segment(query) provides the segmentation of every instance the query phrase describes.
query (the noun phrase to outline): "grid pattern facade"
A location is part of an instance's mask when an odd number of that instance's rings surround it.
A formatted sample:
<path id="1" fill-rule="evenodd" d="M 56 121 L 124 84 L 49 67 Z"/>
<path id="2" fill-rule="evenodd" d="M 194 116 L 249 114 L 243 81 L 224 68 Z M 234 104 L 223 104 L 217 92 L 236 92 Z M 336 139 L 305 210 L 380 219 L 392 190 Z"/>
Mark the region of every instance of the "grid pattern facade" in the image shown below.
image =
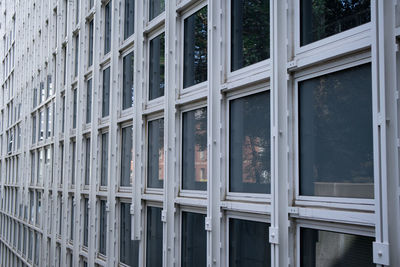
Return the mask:
<path id="1" fill-rule="evenodd" d="M 2 0 L 0 4 L 0 51 L 1 55 L 0 130 L 0 266 L 337 266 L 400 266 L 400 180 L 399 176 L 400 152 L 400 52 L 400 1 L 334 1 L 338 6 L 315 0 L 207 0 Z"/>

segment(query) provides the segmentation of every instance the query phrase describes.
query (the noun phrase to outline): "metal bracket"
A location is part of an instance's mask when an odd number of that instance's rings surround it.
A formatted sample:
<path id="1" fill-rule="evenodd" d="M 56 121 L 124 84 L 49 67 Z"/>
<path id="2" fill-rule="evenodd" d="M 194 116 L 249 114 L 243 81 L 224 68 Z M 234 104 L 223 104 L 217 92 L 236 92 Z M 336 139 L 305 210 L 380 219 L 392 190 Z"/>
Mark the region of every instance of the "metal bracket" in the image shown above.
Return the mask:
<path id="1" fill-rule="evenodd" d="M 269 242 L 272 244 L 279 244 L 278 228 L 276 227 L 269 227 Z"/>
<path id="2" fill-rule="evenodd" d="M 165 223 L 167 222 L 167 211 L 166 210 L 162 210 L 161 215 L 161 221 Z"/>
<path id="3" fill-rule="evenodd" d="M 296 207 L 289 206 L 288 209 L 288 213 L 292 215 L 298 215 L 299 213 L 299 209 L 300 208 Z"/>
<path id="4" fill-rule="evenodd" d="M 385 265 L 389 266 L 389 244 L 387 243 L 373 242 L 373 262 L 376 264 Z"/>
<path id="5" fill-rule="evenodd" d="M 134 215 L 134 206 L 133 202 L 130 206 L 130 214 L 133 215 Z"/>
<path id="6" fill-rule="evenodd" d="M 287 70 L 290 71 L 291 71 L 297 67 L 297 61 L 295 60 L 293 61 L 287 62 Z"/>
<path id="7" fill-rule="evenodd" d="M 211 232 L 212 230 L 212 226 L 211 217 L 206 217 L 205 220 L 205 230 Z"/>

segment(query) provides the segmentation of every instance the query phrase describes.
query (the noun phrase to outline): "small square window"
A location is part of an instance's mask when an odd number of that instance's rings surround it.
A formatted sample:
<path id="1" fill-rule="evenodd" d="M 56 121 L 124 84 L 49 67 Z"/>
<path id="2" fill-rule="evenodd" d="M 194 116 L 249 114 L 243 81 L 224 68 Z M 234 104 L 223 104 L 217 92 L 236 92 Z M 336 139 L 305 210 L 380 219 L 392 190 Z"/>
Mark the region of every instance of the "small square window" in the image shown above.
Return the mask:
<path id="1" fill-rule="evenodd" d="M 269 241 L 269 224 L 261 222 L 230 218 L 229 221 L 229 266 L 243 266 L 266 267 L 271 266 L 271 247 Z"/>
<path id="2" fill-rule="evenodd" d="M 372 95 L 371 64 L 365 64 L 359 66 L 325 75 L 300 82 L 298 91 L 299 97 L 299 164 L 300 194 L 308 196 L 321 196 L 359 198 L 374 198 L 372 112 Z"/>
<path id="3" fill-rule="evenodd" d="M 371 20 L 371 5 L 370 0 L 348 1 L 334 0 L 328 1 L 306 0 L 300 0 L 300 44 L 303 46 L 322 39 L 350 29 L 366 23 Z"/>
<path id="4" fill-rule="evenodd" d="M 231 0 L 231 72 L 266 59 L 270 57 L 270 13 L 269 0 Z"/>
<path id="5" fill-rule="evenodd" d="M 182 118 L 182 172 L 182 189 L 189 190 L 207 190 L 207 108 L 205 107 L 183 113 Z"/>
<path id="6" fill-rule="evenodd" d="M 149 21 L 153 19 L 159 15 L 164 12 L 165 8 L 165 0 L 150 0 L 149 3 L 150 4 L 149 9 Z"/>
<path id="7" fill-rule="evenodd" d="M 205 214 L 196 213 L 188 212 L 182 212 L 182 248 L 181 265 L 182 267 L 201 266 L 207 266 L 207 234 L 205 230 Z"/>
<path id="8" fill-rule="evenodd" d="M 162 250 L 163 244 L 163 227 L 161 219 L 161 208 L 156 207 L 152 207 L 148 206 L 147 209 L 147 220 L 146 243 L 146 267 L 157 267 L 162 266 L 162 258 L 163 248 Z"/>
<path id="9" fill-rule="evenodd" d="M 205 81 L 207 80 L 207 41 L 208 43 L 207 36 L 208 27 L 207 20 L 207 5 L 195 13 L 184 20 L 184 35 L 183 78 L 183 89 Z"/>
<path id="10" fill-rule="evenodd" d="M 270 129 L 270 93 L 267 91 L 235 99 L 230 101 L 229 138 L 229 188 L 230 192 L 263 193 L 265 194 L 270 193 L 271 179 L 271 160 L 270 156 L 271 152 Z"/>
<path id="11" fill-rule="evenodd" d="M 148 126 L 148 164 L 147 168 L 148 172 L 148 182 L 147 186 L 150 188 L 163 188 L 164 172 L 164 119 L 156 119 L 158 120 L 149 121 Z"/>
<path id="12" fill-rule="evenodd" d="M 373 256 L 372 243 L 374 242 L 374 238 L 370 237 L 326 231 L 300 227 L 300 266 L 307 266 L 311 267 L 324 266 L 360 266 L 371 267 L 376 266 L 373 262 L 372 254 Z"/>
<path id="13" fill-rule="evenodd" d="M 150 40 L 150 49 L 149 72 L 149 100 L 157 98 L 164 95 L 165 79 L 165 32 Z"/>

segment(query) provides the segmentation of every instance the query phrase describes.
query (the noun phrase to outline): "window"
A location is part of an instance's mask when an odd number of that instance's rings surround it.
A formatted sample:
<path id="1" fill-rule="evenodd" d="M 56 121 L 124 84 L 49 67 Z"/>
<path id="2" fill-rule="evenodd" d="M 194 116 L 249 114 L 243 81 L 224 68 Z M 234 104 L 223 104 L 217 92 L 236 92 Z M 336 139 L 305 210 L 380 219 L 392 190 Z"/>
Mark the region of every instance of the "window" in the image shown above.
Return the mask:
<path id="1" fill-rule="evenodd" d="M 105 117 L 109 115 L 109 110 L 110 92 L 110 67 L 109 67 L 104 70 L 103 71 L 103 82 L 102 101 L 102 117 Z"/>
<path id="2" fill-rule="evenodd" d="M 134 22 L 135 16 L 134 18 L 135 4 L 135 0 L 125 0 L 124 27 L 124 39 L 126 39 L 134 33 Z"/>
<path id="3" fill-rule="evenodd" d="M 148 177 L 147 186 L 153 188 L 163 188 L 164 172 L 164 119 L 156 119 L 158 120 L 149 121 L 148 126 L 148 164 L 147 168 L 148 172 Z"/>
<path id="4" fill-rule="evenodd" d="M 270 21 L 269 0 L 231 0 L 231 72 L 266 59 L 270 57 Z"/>
<path id="5" fill-rule="evenodd" d="M 93 40 L 94 26 L 94 22 L 92 19 L 89 23 L 89 32 L 88 39 L 89 37 L 88 46 L 89 44 L 88 51 L 88 65 L 89 67 L 92 66 L 93 62 Z"/>
<path id="6" fill-rule="evenodd" d="M 207 80 L 207 10 L 207 6 L 206 6 L 184 20 L 184 52 L 183 63 L 184 67 L 183 74 L 183 89 Z"/>
<path id="7" fill-rule="evenodd" d="M 165 0 L 150 0 L 149 3 L 150 3 L 149 12 L 149 21 L 153 19 L 159 15 L 160 14 L 164 12 L 165 8 Z"/>
<path id="8" fill-rule="evenodd" d="M 84 212 L 83 217 L 84 215 L 83 221 L 84 219 L 83 232 L 83 245 L 87 247 L 88 247 L 88 241 L 89 223 L 89 202 L 88 198 L 84 198 Z"/>
<path id="9" fill-rule="evenodd" d="M 85 154 L 86 152 L 85 159 L 85 178 L 84 183 L 85 185 L 89 185 L 90 179 L 90 148 L 91 146 L 90 141 L 91 141 L 90 137 L 86 137 L 88 138 L 85 138 Z"/>
<path id="10" fill-rule="evenodd" d="M 107 186 L 108 182 L 108 132 L 102 134 L 101 143 L 102 154 L 101 155 L 101 181 L 100 185 L 103 186 Z"/>
<path id="11" fill-rule="evenodd" d="M 51 96 L 53 93 L 53 88 L 52 77 L 51 75 L 47 75 L 47 97 Z"/>
<path id="12" fill-rule="evenodd" d="M 28 239 L 29 237 L 28 244 L 28 257 L 29 261 L 32 261 L 33 251 L 33 231 L 28 230 L 29 234 Z"/>
<path id="13" fill-rule="evenodd" d="M 38 95 L 37 88 L 34 88 L 33 91 L 33 108 L 34 108 L 36 107 L 38 103 L 37 102 Z"/>
<path id="14" fill-rule="evenodd" d="M 40 103 L 42 103 L 45 99 L 45 93 L 44 82 L 40 82 Z"/>
<path id="15" fill-rule="evenodd" d="M 269 240 L 269 224 L 260 222 L 239 219 L 229 218 L 229 266 L 256 266 L 258 267 L 271 266 L 271 250 Z"/>
<path id="16" fill-rule="evenodd" d="M 163 235 L 163 227 L 161 219 L 161 208 L 147 206 L 147 228 L 146 251 L 146 267 L 162 267 L 162 253 L 163 253 L 162 249 L 163 243 L 162 245 Z"/>
<path id="17" fill-rule="evenodd" d="M 76 35 L 75 40 L 75 62 L 74 75 L 76 78 L 78 74 L 79 52 L 79 35 Z"/>
<path id="18" fill-rule="evenodd" d="M 74 201 L 74 197 L 71 197 L 70 200 L 70 239 L 72 242 L 74 235 L 74 203 L 73 203 Z"/>
<path id="19" fill-rule="evenodd" d="M 89 6 L 91 9 L 94 5 L 94 0 L 89 0 Z"/>
<path id="20" fill-rule="evenodd" d="M 133 51 L 123 58 L 123 97 L 122 101 L 123 109 L 126 109 L 132 107 L 133 97 L 132 99 L 133 93 L 133 83 L 134 75 L 133 71 L 134 65 L 134 53 Z"/>
<path id="21" fill-rule="evenodd" d="M 300 265 L 303 266 L 315 267 L 320 266 L 360 266 L 371 267 L 376 266 L 373 262 L 372 254 L 373 256 L 372 244 L 375 238 L 371 237 L 363 236 L 326 231 L 300 227 Z"/>
<path id="22" fill-rule="evenodd" d="M 132 267 L 138 266 L 139 252 L 139 241 L 135 241 L 131 240 L 131 223 L 130 204 L 121 202 L 121 217 L 120 219 L 121 223 L 120 232 L 120 261 Z"/>
<path id="23" fill-rule="evenodd" d="M 301 46 L 306 45 L 319 40 L 347 30 L 358 26 L 368 22 L 371 20 L 370 9 L 370 0 L 348 1 L 335 0 L 331 1 L 301 0 L 300 3 L 300 40 Z"/>
<path id="24" fill-rule="evenodd" d="M 41 236 L 39 233 L 35 233 L 35 257 L 34 262 L 37 267 L 39 264 L 40 258 L 39 254 L 40 255 Z"/>
<path id="25" fill-rule="evenodd" d="M 52 133 L 52 125 L 51 125 L 53 120 L 52 115 L 53 117 L 53 112 L 52 107 L 50 104 L 46 109 L 46 118 L 47 116 L 46 125 L 46 138 L 47 138 L 51 137 Z"/>
<path id="26" fill-rule="evenodd" d="M 37 141 L 42 141 L 44 138 L 44 130 L 45 132 L 44 126 L 45 120 L 44 116 L 45 118 L 44 110 L 41 110 L 39 114 L 39 140 Z"/>
<path id="27" fill-rule="evenodd" d="M 270 93 L 267 91 L 231 100 L 229 107 L 230 116 L 229 121 L 229 192 L 270 193 L 271 178 L 270 153 L 271 155 L 270 132 Z"/>
<path id="28" fill-rule="evenodd" d="M 372 116 L 372 97 L 371 64 L 366 64 L 359 66 L 299 82 L 299 158 L 300 194 L 308 196 L 322 196 L 360 198 L 374 198 Z"/>
<path id="29" fill-rule="evenodd" d="M 91 123 L 91 115 L 92 97 L 92 79 L 90 79 L 87 81 L 87 85 L 86 102 L 86 123 Z"/>
<path id="30" fill-rule="evenodd" d="M 71 184 L 74 185 L 75 183 L 75 172 L 76 170 L 75 171 L 76 162 L 75 164 L 76 158 L 76 142 L 74 141 L 71 142 L 72 152 L 71 169 Z"/>
<path id="31" fill-rule="evenodd" d="M 105 6 L 104 11 L 105 9 L 105 19 L 104 21 L 105 25 L 104 44 L 104 54 L 106 54 L 110 51 L 111 45 L 111 11 L 112 1 L 109 1 Z"/>
<path id="32" fill-rule="evenodd" d="M 62 133 L 64 133 L 65 125 L 65 95 L 63 95 L 62 98 Z"/>
<path id="33" fill-rule="evenodd" d="M 78 24 L 79 20 L 79 8 L 80 0 L 76 0 L 75 2 L 76 6 L 76 15 L 75 13 L 76 17 L 76 24 Z"/>
<path id="34" fill-rule="evenodd" d="M 36 211 L 35 218 L 36 216 L 35 221 L 36 225 L 39 225 L 40 227 L 41 213 L 41 192 L 38 192 L 37 190 L 36 195 Z"/>
<path id="35" fill-rule="evenodd" d="M 100 215 L 99 238 L 99 253 L 106 255 L 106 251 L 107 225 L 107 220 L 106 205 L 106 201 L 104 200 L 100 200 Z"/>
<path id="36" fill-rule="evenodd" d="M 35 157 L 35 152 L 33 152 L 35 151 L 31 152 L 31 185 L 33 185 L 35 180 L 35 161 L 36 155 Z"/>
<path id="37" fill-rule="evenodd" d="M 121 157 L 121 186 L 129 186 L 131 185 L 130 176 L 132 170 L 133 172 L 132 150 L 132 145 L 133 139 L 132 132 L 133 134 L 132 126 L 130 126 L 122 128 L 122 136 Z"/>
<path id="38" fill-rule="evenodd" d="M 36 142 L 36 115 L 34 115 L 32 119 L 32 144 L 35 144 Z"/>
<path id="39" fill-rule="evenodd" d="M 76 87 L 73 91 L 73 127 L 75 130 L 77 123 L 77 89 Z"/>
<path id="40" fill-rule="evenodd" d="M 182 153 L 182 189 L 193 190 L 206 190 L 207 186 L 207 176 L 204 177 L 204 170 L 202 174 L 202 169 L 207 169 L 207 107 L 191 110 L 193 111 L 184 112 L 182 116 L 183 120 L 182 125 L 182 138 L 183 142 Z"/>
<path id="41" fill-rule="evenodd" d="M 151 100 L 164 95 L 165 79 L 165 32 L 150 40 L 150 48 L 149 71 L 149 100 Z"/>
<path id="42" fill-rule="evenodd" d="M 207 266 L 207 234 L 205 230 L 205 216 L 204 214 L 188 212 L 182 212 L 182 232 L 181 265 L 182 267 L 199 266 Z"/>

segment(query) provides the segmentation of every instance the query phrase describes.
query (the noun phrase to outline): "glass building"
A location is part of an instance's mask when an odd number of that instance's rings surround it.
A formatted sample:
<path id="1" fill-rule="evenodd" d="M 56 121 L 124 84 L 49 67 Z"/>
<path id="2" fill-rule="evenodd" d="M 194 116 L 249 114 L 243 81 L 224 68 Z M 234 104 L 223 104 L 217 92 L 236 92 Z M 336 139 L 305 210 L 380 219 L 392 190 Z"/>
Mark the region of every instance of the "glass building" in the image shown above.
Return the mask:
<path id="1" fill-rule="evenodd" d="M 400 266 L 400 0 L 132 0 L 0 0 L 0 254 L 0 266 L 46 266 L 199 267 L 203 266 L 256 267 L 277 267 Z"/>

